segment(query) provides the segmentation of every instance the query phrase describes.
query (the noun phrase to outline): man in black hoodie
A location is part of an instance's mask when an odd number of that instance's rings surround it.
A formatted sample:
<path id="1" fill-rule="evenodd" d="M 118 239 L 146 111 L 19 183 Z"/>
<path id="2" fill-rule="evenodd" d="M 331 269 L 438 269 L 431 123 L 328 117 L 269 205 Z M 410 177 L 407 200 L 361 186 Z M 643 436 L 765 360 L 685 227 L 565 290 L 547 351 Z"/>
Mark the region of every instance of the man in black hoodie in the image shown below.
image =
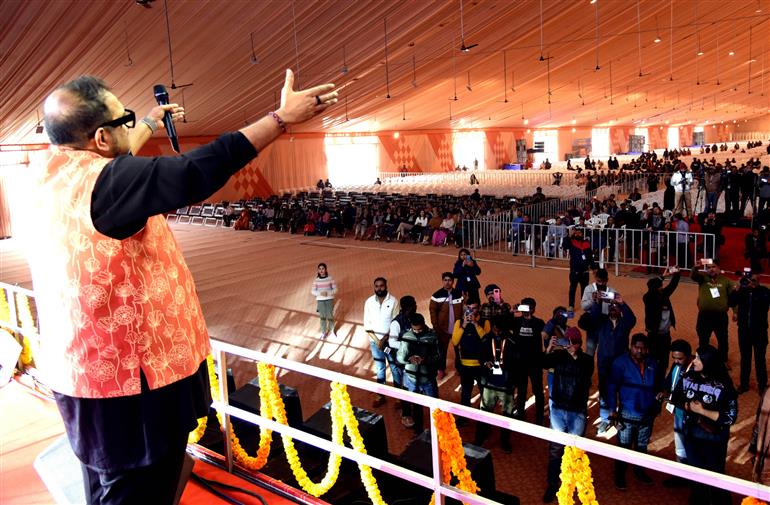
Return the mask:
<path id="1" fill-rule="evenodd" d="M 677 288 L 681 275 L 677 267 L 670 267 L 664 272 L 663 276 L 650 279 L 647 283 L 648 291 L 642 296 L 645 308 L 645 327 L 650 346 L 650 356 L 658 362 L 658 371 L 664 371 L 668 369 L 668 364 L 671 341 L 670 329 L 675 327 L 676 320 L 670 298 Z M 671 275 L 671 281 L 664 287 L 663 281 L 667 275 Z"/>
<path id="2" fill-rule="evenodd" d="M 585 432 L 588 397 L 591 386 L 594 367 L 593 358 L 582 352 L 582 335 L 577 328 L 572 327 L 567 329 L 563 337 L 552 336 L 542 363 L 544 368 L 553 368 L 553 387 L 550 393 L 551 397 L 550 417 L 551 429 L 562 432 L 582 436 Z M 543 497 L 543 503 L 549 503 L 553 501 L 560 486 L 560 470 L 563 448 L 562 444 L 550 443 L 547 476 L 547 488 Z"/>
<path id="3" fill-rule="evenodd" d="M 575 294 L 579 283 L 581 287 L 581 298 L 589 280 L 589 269 L 593 263 L 593 255 L 590 241 L 586 240 L 583 236 L 583 230 L 579 228 L 574 228 L 571 236 L 564 238 L 562 248 L 569 252 L 570 263 L 569 284 L 569 311 L 574 311 Z"/>
<path id="4" fill-rule="evenodd" d="M 509 327 L 509 319 L 501 315 L 493 317 L 490 332 L 485 335 L 481 344 L 482 349 L 480 361 L 484 369 L 481 379 L 483 386 L 480 409 L 490 412 L 494 412 L 496 405 L 500 403 L 503 415 L 513 418 L 514 410 L 514 400 L 515 376 L 516 370 L 523 366 L 521 350 L 514 339 Z M 481 446 L 487 438 L 490 426 L 483 422 L 478 422 L 474 444 Z M 500 445 L 504 452 L 508 453 L 512 451 L 509 431 L 501 428 L 500 433 Z"/>

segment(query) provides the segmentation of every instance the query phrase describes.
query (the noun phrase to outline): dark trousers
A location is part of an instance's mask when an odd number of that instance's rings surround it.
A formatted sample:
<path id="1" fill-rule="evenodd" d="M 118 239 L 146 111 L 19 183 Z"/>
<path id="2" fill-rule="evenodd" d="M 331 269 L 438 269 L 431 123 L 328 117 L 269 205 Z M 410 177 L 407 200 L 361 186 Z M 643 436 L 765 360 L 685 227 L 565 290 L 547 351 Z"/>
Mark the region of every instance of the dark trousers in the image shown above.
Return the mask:
<path id="1" fill-rule="evenodd" d="M 128 470 L 114 471 L 101 471 L 81 464 L 87 505 L 106 505 L 136 503 L 149 503 L 161 505 L 172 504 L 176 494 L 183 465 L 187 441 L 187 433 L 165 457 L 151 465 Z"/>
<path id="2" fill-rule="evenodd" d="M 575 307 L 575 296 L 578 284 L 580 285 L 581 289 L 581 298 L 584 291 L 588 284 L 589 278 L 588 271 L 584 272 L 570 272 L 569 277 L 569 307 Z"/>
<path id="3" fill-rule="evenodd" d="M 696 467 L 724 474 L 727 451 L 727 440 L 721 441 L 706 440 L 685 436 L 685 445 L 687 457 L 687 463 Z M 729 491 L 693 482 L 691 494 L 689 501 L 690 505 L 728 505 L 732 503 L 732 498 Z"/>
<path id="4" fill-rule="evenodd" d="M 536 407 L 536 420 L 537 424 L 542 425 L 544 420 L 544 409 L 543 372 L 542 367 L 535 367 L 531 366 L 524 370 L 518 378 L 518 385 L 516 395 L 516 417 L 521 420 L 526 419 L 525 406 L 527 394 L 528 383 L 531 383 Z"/>
<path id="5" fill-rule="evenodd" d="M 768 338 L 767 329 L 761 330 L 756 330 L 746 327 L 742 328 L 738 327 L 738 338 L 740 354 L 740 386 L 747 389 L 749 385 L 749 381 L 751 372 L 751 366 L 752 352 L 754 355 L 757 384 L 760 391 L 767 385 L 766 351 Z"/>
<path id="6" fill-rule="evenodd" d="M 740 197 L 740 193 L 736 191 L 729 191 L 725 193 L 725 213 L 729 215 L 738 216 L 740 210 L 739 203 Z"/>
<path id="7" fill-rule="evenodd" d="M 440 330 L 436 330 L 439 345 L 440 355 L 437 365 L 438 370 L 446 371 L 446 362 L 449 343 L 451 340 L 451 334 Z"/>
<path id="8" fill-rule="evenodd" d="M 670 331 L 663 334 L 655 332 L 648 332 L 649 346 L 649 353 L 652 358 L 655 359 L 658 365 L 658 370 L 663 377 L 668 369 L 671 340 L 672 341 Z"/>
<path id="9" fill-rule="evenodd" d="M 697 317 L 696 330 L 699 340 L 699 346 L 709 344 L 712 331 L 715 335 L 717 340 L 717 345 L 720 356 L 724 362 L 727 362 L 728 350 L 728 316 L 726 312 L 708 312 L 700 311 Z"/>
<path id="10" fill-rule="evenodd" d="M 480 394 L 482 390 L 481 381 L 481 377 L 483 373 L 483 366 L 465 366 L 458 363 L 457 368 L 460 376 L 461 392 L 461 405 L 470 406 L 474 382 L 478 385 Z"/>

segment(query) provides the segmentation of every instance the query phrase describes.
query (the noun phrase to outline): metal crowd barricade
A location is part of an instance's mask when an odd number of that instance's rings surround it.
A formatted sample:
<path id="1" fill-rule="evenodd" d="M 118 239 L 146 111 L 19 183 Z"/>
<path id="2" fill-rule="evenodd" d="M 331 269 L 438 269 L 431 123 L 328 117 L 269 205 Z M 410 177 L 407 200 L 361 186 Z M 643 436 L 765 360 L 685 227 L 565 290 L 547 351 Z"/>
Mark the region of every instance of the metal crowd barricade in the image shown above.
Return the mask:
<path id="1" fill-rule="evenodd" d="M 447 496 L 473 505 L 493 505 L 499 502 L 464 492 L 442 481 L 440 455 L 437 436 L 437 428 L 432 414 L 437 409 L 551 442 L 577 447 L 589 453 L 603 456 L 728 490 L 743 496 L 751 496 L 764 500 L 770 499 L 770 487 L 756 483 L 686 465 L 673 461 L 621 448 L 615 445 L 552 430 L 544 427 L 440 399 L 413 393 L 386 385 L 248 349 L 212 339 L 212 346 L 219 376 L 224 378 L 227 368 L 227 353 L 258 362 L 271 363 L 277 367 L 325 380 L 337 382 L 373 393 L 383 395 L 429 408 L 431 424 L 432 477 L 426 476 L 390 462 L 358 452 L 346 447 L 232 406 L 226 401 L 214 401 L 213 406 L 224 414 L 225 430 L 230 424 L 230 415 L 329 451 L 335 451 L 345 458 L 367 465 L 374 469 L 432 490 L 435 494 L 435 503 L 442 504 Z M 228 470 L 233 471 L 232 447 L 229 437 L 225 437 Z M 220 398 L 228 398 L 227 380 L 220 383 Z"/>
<path id="2" fill-rule="evenodd" d="M 676 266 L 682 269 L 691 269 L 704 258 L 715 258 L 718 248 L 717 240 L 714 234 L 679 231 L 656 231 L 626 228 L 606 228 L 606 215 L 592 217 L 589 225 L 582 228 L 586 239 L 591 242 L 596 260 L 603 269 L 613 264 L 617 276 L 621 265 L 652 269 Z M 536 267 L 536 258 L 544 258 L 548 260 L 569 260 L 561 244 L 571 228 L 564 225 L 523 223 L 506 220 L 463 220 L 463 246 L 477 253 L 492 253 L 531 257 L 531 266 Z"/>
<path id="3" fill-rule="evenodd" d="M 34 292 L 28 289 L 16 285 L 0 282 L 0 289 L 5 290 L 5 295 L 9 310 L 10 321 L 4 321 L 0 320 L 0 327 L 19 333 L 24 334 L 28 337 L 33 337 L 37 338 L 37 334 L 33 334 L 21 328 L 17 309 L 16 308 L 16 294 L 19 293 L 26 295 L 30 301 L 31 305 L 34 301 Z M 36 327 L 39 325 L 35 322 Z"/>

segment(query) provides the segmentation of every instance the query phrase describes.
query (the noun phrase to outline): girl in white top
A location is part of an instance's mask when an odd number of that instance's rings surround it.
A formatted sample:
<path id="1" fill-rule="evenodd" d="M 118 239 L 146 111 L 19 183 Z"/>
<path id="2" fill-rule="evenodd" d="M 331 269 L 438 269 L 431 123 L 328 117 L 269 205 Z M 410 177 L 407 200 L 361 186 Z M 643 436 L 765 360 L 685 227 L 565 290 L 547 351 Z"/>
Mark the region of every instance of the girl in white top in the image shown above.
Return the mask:
<path id="1" fill-rule="evenodd" d="M 334 299 L 337 290 L 335 282 L 329 274 L 325 263 L 319 263 L 317 271 L 317 276 L 314 280 L 311 292 L 316 297 L 317 303 L 317 309 L 320 319 L 321 333 L 320 337 L 324 339 L 330 336 L 336 338 L 334 331 L 334 321 L 333 317 Z"/>

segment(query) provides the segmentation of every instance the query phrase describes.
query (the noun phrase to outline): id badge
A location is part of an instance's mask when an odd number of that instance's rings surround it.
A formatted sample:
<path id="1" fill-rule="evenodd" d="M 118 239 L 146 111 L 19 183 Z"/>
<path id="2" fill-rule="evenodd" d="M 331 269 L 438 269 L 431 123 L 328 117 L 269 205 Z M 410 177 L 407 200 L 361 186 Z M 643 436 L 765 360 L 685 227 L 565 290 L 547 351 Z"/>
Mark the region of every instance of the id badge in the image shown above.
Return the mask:
<path id="1" fill-rule="evenodd" d="M 665 408 L 670 414 L 674 414 L 675 406 L 671 403 L 667 403 L 665 407 Z"/>
<path id="2" fill-rule="evenodd" d="M 716 299 L 720 297 L 719 289 L 715 287 L 711 287 L 713 288 L 709 288 L 712 298 Z"/>
<path id="3" fill-rule="evenodd" d="M 492 369 L 492 374 L 495 375 L 502 375 L 503 373 L 502 369 L 498 366 Z"/>
<path id="4" fill-rule="evenodd" d="M 586 259 L 586 258 L 585 254 L 582 254 L 581 256 L 583 261 L 587 260 Z"/>

